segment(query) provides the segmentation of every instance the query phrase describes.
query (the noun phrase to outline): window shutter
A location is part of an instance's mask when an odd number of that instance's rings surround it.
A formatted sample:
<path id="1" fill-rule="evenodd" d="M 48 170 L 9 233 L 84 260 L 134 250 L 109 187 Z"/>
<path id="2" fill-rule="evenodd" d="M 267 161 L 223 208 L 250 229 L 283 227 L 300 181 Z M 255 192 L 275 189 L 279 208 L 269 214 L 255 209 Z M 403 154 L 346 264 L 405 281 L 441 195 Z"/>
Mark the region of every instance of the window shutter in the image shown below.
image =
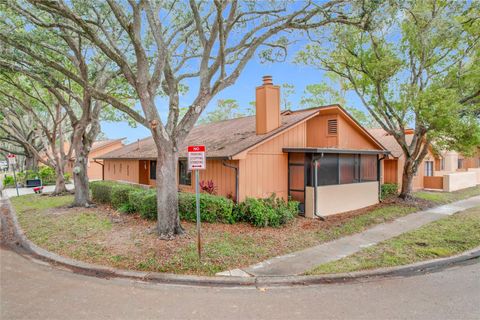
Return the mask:
<path id="1" fill-rule="evenodd" d="M 335 135 L 337 134 L 337 130 L 338 126 L 337 119 L 329 119 L 328 122 L 328 134 L 331 135 Z"/>

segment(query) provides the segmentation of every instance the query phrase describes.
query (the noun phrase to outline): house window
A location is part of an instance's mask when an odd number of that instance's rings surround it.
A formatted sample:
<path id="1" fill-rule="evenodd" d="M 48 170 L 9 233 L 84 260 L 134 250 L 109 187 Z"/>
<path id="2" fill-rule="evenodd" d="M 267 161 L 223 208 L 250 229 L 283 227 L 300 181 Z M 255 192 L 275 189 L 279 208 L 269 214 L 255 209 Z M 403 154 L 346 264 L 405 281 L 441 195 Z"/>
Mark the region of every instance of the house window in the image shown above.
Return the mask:
<path id="1" fill-rule="evenodd" d="M 120 164 L 119 167 L 119 173 L 123 172 L 122 171 L 122 164 Z"/>
<path id="2" fill-rule="evenodd" d="M 426 161 L 425 164 L 425 176 L 433 176 L 433 161 Z"/>
<path id="3" fill-rule="evenodd" d="M 179 184 L 184 185 L 191 185 L 191 171 L 188 171 L 188 167 L 187 160 L 179 160 Z"/>
<path id="4" fill-rule="evenodd" d="M 440 161 L 440 169 L 441 171 L 445 170 L 445 159 L 442 158 Z"/>
<path id="5" fill-rule="evenodd" d="M 462 169 L 464 165 L 464 159 L 458 159 L 458 169 Z"/>
<path id="6" fill-rule="evenodd" d="M 113 168 L 113 173 L 116 174 L 116 166 L 114 163 Z"/>
<path id="7" fill-rule="evenodd" d="M 152 180 L 156 180 L 156 167 L 157 161 L 150 161 L 150 179 Z"/>
<path id="8" fill-rule="evenodd" d="M 337 119 L 329 119 L 328 122 L 328 135 L 335 135 L 337 134 L 338 124 Z"/>

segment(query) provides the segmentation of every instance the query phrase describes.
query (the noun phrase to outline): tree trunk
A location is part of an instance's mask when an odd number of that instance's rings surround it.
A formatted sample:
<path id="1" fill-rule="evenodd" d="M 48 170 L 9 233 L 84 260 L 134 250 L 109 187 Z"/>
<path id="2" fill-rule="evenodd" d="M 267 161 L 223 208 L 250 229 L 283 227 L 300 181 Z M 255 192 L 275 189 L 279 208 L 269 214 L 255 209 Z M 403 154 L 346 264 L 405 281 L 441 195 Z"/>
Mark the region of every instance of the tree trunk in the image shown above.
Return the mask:
<path id="1" fill-rule="evenodd" d="M 88 151 L 87 147 L 82 143 L 81 138 L 78 144 L 74 145 L 75 155 L 75 160 L 73 170 L 73 177 L 75 192 L 75 194 L 73 206 L 89 207 L 91 203 L 90 201 L 88 173 L 87 174 Z"/>
<path id="2" fill-rule="evenodd" d="M 414 161 L 411 159 L 407 159 L 405 162 L 403 170 L 401 191 L 399 197 L 403 199 L 407 200 L 412 198 L 413 182 L 413 178 L 416 171 L 416 168 L 414 168 Z"/>
<path id="3" fill-rule="evenodd" d="M 157 150 L 156 184 L 157 192 L 157 228 L 159 235 L 162 239 L 172 239 L 175 235 L 183 233 L 183 229 L 181 226 L 178 211 L 178 197 L 176 173 L 178 156 L 176 152 L 172 150 L 166 150 L 166 148 L 162 148 L 162 150 Z"/>
<path id="4" fill-rule="evenodd" d="M 25 169 L 28 170 L 37 171 L 38 169 L 38 160 L 36 156 L 32 154 L 27 154 L 25 160 Z"/>
<path id="5" fill-rule="evenodd" d="M 55 189 L 52 195 L 59 195 L 68 192 L 68 190 L 67 190 L 64 178 L 64 168 L 61 167 L 61 165 L 59 165 L 55 168 L 56 176 L 56 180 Z"/>

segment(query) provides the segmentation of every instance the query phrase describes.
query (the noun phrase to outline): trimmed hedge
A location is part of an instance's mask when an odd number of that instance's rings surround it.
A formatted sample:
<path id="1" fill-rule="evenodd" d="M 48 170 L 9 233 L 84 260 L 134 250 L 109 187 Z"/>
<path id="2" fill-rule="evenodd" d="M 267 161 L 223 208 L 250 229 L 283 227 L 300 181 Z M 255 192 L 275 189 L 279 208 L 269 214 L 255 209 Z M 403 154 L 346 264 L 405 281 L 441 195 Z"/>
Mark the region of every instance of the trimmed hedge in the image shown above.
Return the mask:
<path id="1" fill-rule="evenodd" d="M 139 212 L 140 210 L 140 206 L 142 203 L 146 191 L 141 189 L 136 189 L 128 194 L 129 205 L 128 206 L 129 211 L 125 211 L 128 213 L 132 213 Z"/>
<path id="2" fill-rule="evenodd" d="M 257 227 L 278 227 L 293 219 L 298 213 L 298 207 L 299 203 L 295 201 L 291 201 L 287 202 L 280 198 L 276 198 L 274 194 L 270 197 L 265 199 L 248 198 L 237 206 L 235 212 L 235 217 L 237 221 L 243 221 L 248 222 Z"/>
<path id="3" fill-rule="evenodd" d="M 223 197 L 204 193 L 200 193 L 200 211 L 201 221 L 210 222 L 218 222 L 231 224 L 236 222 L 233 212 L 234 204 L 232 200 Z M 196 195 L 191 193 L 179 193 L 178 200 L 180 218 L 189 221 L 196 221 Z"/>
<path id="4" fill-rule="evenodd" d="M 92 195 L 92 200 L 95 202 L 106 204 L 111 204 L 111 197 L 112 189 L 115 185 L 119 185 L 119 183 L 117 183 L 110 181 L 96 181 L 90 183 L 90 188 Z"/>
<path id="5" fill-rule="evenodd" d="M 398 194 L 398 184 L 391 184 L 386 183 L 388 184 L 382 184 L 381 187 L 381 198 L 382 200 L 390 197 L 395 196 Z"/>
<path id="6" fill-rule="evenodd" d="M 139 213 L 142 218 L 150 220 L 156 220 L 157 218 L 157 199 L 155 190 L 146 190 L 143 194 L 139 207 Z"/>
<path id="7" fill-rule="evenodd" d="M 245 202 L 235 205 L 233 201 L 224 197 L 203 193 L 200 196 L 200 210 L 201 220 L 205 222 L 214 223 L 218 222 L 232 224 L 238 222 L 246 222 L 258 227 L 266 227 L 268 226 L 277 227 L 286 223 L 294 218 L 298 213 L 298 202 L 294 201 L 287 202 L 280 198 L 276 198 L 274 194 L 270 198 L 262 199 L 248 198 Z M 142 218 L 152 220 L 157 219 L 157 196 L 155 190 L 149 189 L 144 189 L 127 184 L 110 181 L 98 181 L 90 183 L 90 187 L 93 201 L 100 203 L 109 204 L 113 207 L 122 212 L 129 213 L 139 213 Z M 178 206 L 180 218 L 192 222 L 196 221 L 196 199 L 195 194 L 179 192 L 178 197 Z"/>
<path id="8" fill-rule="evenodd" d="M 127 184 L 119 184 L 113 186 L 111 190 L 111 204 L 114 208 L 119 209 L 123 212 L 134 212 L 130 205 L 129 194 L 139 189 Z"/>

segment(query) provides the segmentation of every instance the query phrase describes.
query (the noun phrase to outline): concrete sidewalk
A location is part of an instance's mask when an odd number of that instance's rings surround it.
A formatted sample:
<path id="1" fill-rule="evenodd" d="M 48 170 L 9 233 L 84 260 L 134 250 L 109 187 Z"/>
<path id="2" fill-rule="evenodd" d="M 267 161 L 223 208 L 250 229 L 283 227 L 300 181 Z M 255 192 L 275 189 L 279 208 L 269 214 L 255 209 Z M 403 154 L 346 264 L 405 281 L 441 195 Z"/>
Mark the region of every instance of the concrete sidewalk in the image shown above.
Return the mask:
<path id="1" fill-rule="evenodd" d="M 297 275 L 302 274 L 307 271 L 318 265 L 337 260 L 383 241 L 397 236 L 401 234 L 418 228 L 426 224 L 440 219 L 453 214 L 476 206 L 480 206 L 480 195 L 475 197 L 411 214 L 388 223 L 378 225 L 363 232 L 342 238 L 300 251 L 285 255 L 276 257 L 243 269 L 238 269 L 222 272 L 216 275 L 237 276 L 280 276 Z"/>

